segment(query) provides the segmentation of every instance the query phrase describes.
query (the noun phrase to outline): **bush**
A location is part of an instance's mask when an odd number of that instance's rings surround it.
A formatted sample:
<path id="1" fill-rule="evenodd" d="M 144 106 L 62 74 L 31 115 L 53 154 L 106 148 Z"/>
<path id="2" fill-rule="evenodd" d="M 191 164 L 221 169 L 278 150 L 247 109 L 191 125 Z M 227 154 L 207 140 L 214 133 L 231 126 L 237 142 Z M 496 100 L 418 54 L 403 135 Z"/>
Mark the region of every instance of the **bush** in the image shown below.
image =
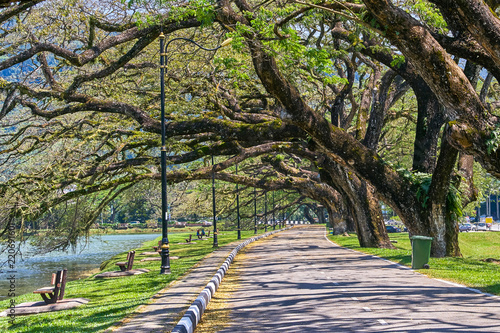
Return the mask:
<path id="1" fill-rule="evenodd" d="M 154 229 L 159 227 L 159 223 L 155 220 L 146 220 L 146 224 L 145 222 L 147 228 Z"/>

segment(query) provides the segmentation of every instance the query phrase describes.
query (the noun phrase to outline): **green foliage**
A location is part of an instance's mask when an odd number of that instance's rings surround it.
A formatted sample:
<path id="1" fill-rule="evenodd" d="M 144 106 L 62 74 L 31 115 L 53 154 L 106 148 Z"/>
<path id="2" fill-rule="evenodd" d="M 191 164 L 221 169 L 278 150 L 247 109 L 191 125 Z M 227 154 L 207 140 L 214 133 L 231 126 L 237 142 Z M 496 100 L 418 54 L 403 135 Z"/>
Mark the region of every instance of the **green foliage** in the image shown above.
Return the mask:
<path id="1" fill-rule="evenodd" d="M 397 167 L 396 170 L 402 177 L 411 183 L 416 192 L 416 197 L 421 203 L 423 208 L 427 207 L 428 194 L 432 179 L 432 174 L 430 174 L 419 172 L 412 172 L 405 168 Z"/>
<path id="2" fill-rule="evenodd" d="M 419 172 L 412 172 L 404 168 L 397 168 L 396 170 L 402 177 L 410 182 L 412 186 L 416 191 L 416 196 L 423 208 L 427 208 L 428 201 L 429 197 L 429 191 L 432 180 L 432 174 L 425 173 Z M 446 200 L 447 200 L 447 206 L 449 213 L 453 215 L 454 219 L 457 219 L 463 215 L 462 199 L 459 190 L 454 186 L 450 184 Z"/>
<path id="3" fill-rule="evenodd" d="M 198 21 L 202 23 L 202 27 L 207 27 L 213 24 L 215 17 L 215 2 L 211 0 L 190 0 L 188 4 L 183 5 L 179 5 L 178 1 L 172 0 L 156 0 L 152 2 L 147 0 L 120 0 L 122 4 L 127 4 L 128 8 L 133 9 L 139 6 L 140 10 L 135 11 L 132 16 L 139 27 L 144 27 L 159 23 L 161 19 L 167 17 L 171 20 L 176 21 L 181 21 L 194 16 Z M 168 13 L 168 15 L 162 14 L 164 15 L 158 13 L 161 12 Z M 150 10 L 145 12 L 144 7 L 148 8 Z"/>
<path id="4" fill-rule="evenodd" d="M 222 57 L 214 57 L 213 63 L 218 66 L 218 70 L 224 70 L 230 78 L 235 79 L 238 84 L 235 88 L 240 85 L 241 82 L 250 80 L 249 68 L 246 62 L 240 60 L 234 57 L 228 56 Z M 242 47 L 243 44 L 239 45 L 232 45 L 236 48 Z M 232 43 L 234 43 L 234 38 Z"/>
<path id="5" fill-rule="evenodd" d="M 462 196 L 461 198 L 460 191 L 456 187 L 451 184 L 448 192 L 446 200 L 447 200 L 447 206 L 448 210 L 452 215 L 453 220 L 458 221 L 460 217 L 464 216 L 463 215 Z"/>
<path id="6" fill-rule="evenodd" d="M 435 5 L 427 1 L 419 0 L 414 2 L 413 8 L 416 14 L 425 22 L 430 26 L 438 30 L 442 33 L 447 33 L 447 24 L 446 22 Z"/>
<path id="7" fill-rule="evenodd" d="M 170 32 L 168 38 L 184 37 L 199 41 L 203 45 L 217 45 L 225 31 L 234 27 L 214 24 L 216 2 L 212 0 L 174 1 L 123 0 L 110 3 L 110 11 L 104 11 L 81 0 L 60 1 L 57 6 L 40 4 L 39 10 L 30 12 L 25 21 L 18 20 L 19 31 L 14 35 L 5 30 L 3 59 L 25 51 L 25 40 L 38 40 L 79 55 L 92 45 L 111 39 L 126 41 L 108 49 L 87 64 L 79 65 L 47 51 L 49 72 L 53 73 L 62 89 L 52 89 L 35 57 L 29 60 L 36 66 L 26 66 L 28 72 L 12 76 L 37 92 L 28 94 L 28 89 L 18 90 L 19 100 L 30 101 L 45 111 L 61 108 L 83 107 L 74 113 L 47 119 L 33 115 L 26 107 L 11 119 L 19 136 L 2 131 L 0 136 L 13 138 L 7 144 L 0 144 L 5 151 L 18 151 L 4 158 L 11 160 L 0 171 L 2 179 L 12 180 L 0 190 L 6 199 L 0 203 L 11 208 L 21 202 L 24 206 L 14 208 L 25 217 L 43 214 L 46 223 L 52 223 L 56 217 L 64 217 L 60 227 L 83 232 L 100 209 L 101 215 L 111 215 L 108 206 L 99 206 L 98 201 L 121 199 L 112 197 L 126 185 L 154 178 L 158 176 L 159 137 L 158 133 L 159 99 L 157 30 L 138 29 L 148 35 L 135 35 L 130 30 L 121 36 L 122 27 L 137 23 L 141 28 L 164 22 L 196 18 L 202 26 Z M 366 126 L 368 98 L 375 92 L 366 90 L 375 79 L 375 71 L 382 78 L 387 68 L 374 59 L 355 53 L 364 47 L 362 41 L 369 39 L 374 49 L 393 56 L 391 66 L 399 67 L 406 59 L 387 41 L 347 17 L 318 9 L 308 10 L 286 22 L 302 5 L 272 2 L 261 2 L 249 12 L 241 13 L 252 23 L 248 25 L 238 23 L 228 35 L 233 38 L 232 47 L 212 53 L 204 53 L 183 42 L 174 43 L 168 51 L 168 72 L 166 76 L 166 110 L 169 127 L 180 130 L 167 139 L 168 156 L 193 154 L 194 158 L 202 158 L 218 145 L 237 144 L 248 149 L 260 139 L 238 142 L 233 131 L 253 127 L 261 133 L 278 128 L 267 119 L 277 117 L 279 101 L 265 88 L 252 67 L 252 57 L 244 38 L 256 38 L 263 46 L 263 51 L 274 57 L 282 76 L 298 89 L 300 96 L 316 113 L 328 119 L 333 100 L 347 83 L 346 74 L 352 65 L 355 81 L 343 104 L 345 117 L 353 119 L 345 128 L 346 133 L 353 133 L 353 123 L 360 119 L 355 129 L 361 135 Z M 399 161 L 404 167 L 398 172 L 412 184 L 423 207 L 427 207 L 430 178 L 410 172 L 413 147 L 416 104 L 411 92 L 387 110 L 379 152 L 385 161 Z M 399 6 L 428 26 L 443 30 L 447 27 L 438 11 L 428 1 L 398 1 Z M 70 96 L 62 97 L 60 93 L 73 83 L 89 76 L 98 77 L 78 86 L 79 102 L 68 102 Z M 90 36 L 88 14 L 112 27 L 94 27 L 95 36 Z M 448 194 L 450 207 L 458 214 L 461 210 L 458 204 L 459 195 L 458 191 Z M 110 110 L 94 107 L 101 101 L 123 103 L 123 107 Z M 348 37 L 337 39 L 328 30 L 340 23 Z M 490 154 L 498 147 L 500 134 L 496 131 L 487 143 Z M 376 18 L 363 8 L 361 19 L 379 28 Z M 193 170 L 202 165 L 201 159 L 178 164 Z M 79 196 L 88 207 L 83 212 L 72 205 Z M 220 91 L 227 92 L 238 110 L 231 115 L 228 99 Z M 189 211 L 194 211 L 202 207 L 203 198 L 200 194 Z M 133 49 L 141 51 L 121 67 Z M 0 92 L 6 95 L 8 83 L 0 82 Z M 89 100 L 93 107 L 88 111 L 80 100 Z M 131 207 L 128 212 L 120 213 L 125 221 L 133 212 Z M 275 34 L 274 27 L 279 22 L 280 37 Z M 218 185 L 220 190 L 230 194 L 231 189 Z M 287 163 L 293 164 L 285 155 L 277 155 Z M 94 191 L 101 191 L 101 196 L 89 196 Z M 256 159 L 254 169 L 263 165 Z M 196 171 L 186 171 L 184 175 L 191 176 Z M 122 202 L 135 203 L 131 198 Z M 11 197 L 23 199 L 14 202 Z M 77 216 L 79 220 L 66 217 Z M 68 207 L 57 206 L 68 203 Z"/>
<path id="8" fill-rule="evenodd" d="M 405 63 L 405 57 L 402 55 L 396 55 L 392 57 L 394 58 L 393 59 L 390 65 L 394 67 L 398 68 Z"/>
<path id="9" fill-rule="evenodd" d="M 428 195 L 432 179 L 432 175 L 430 174 L 415 172 L 416 173 L 412 173 L 413 177 L 413 179 L 412 183 L 416 186 L 417 190 L 416 195 L 417 199 L 421 202 L 424 209 L 427 205 Z"/>
<path id="10" fill-rule="evenodd" d="M 281 154 L 277 154 L 275 158 L 276 158 L 277 161 L 281 161 L 280 162 L 285 160 L 285 156 Z"/>
<path id="11" fill-rule="evenodd" d="M 486 141 L 487 150 L 488 154 L 490 154 L 497 151 L 498 148 L 500 144 L 500 125 L 498 124 L 497 124 L 494 130 L 491 131 L 491 135 L 489 139 L 487 140 Z"/>

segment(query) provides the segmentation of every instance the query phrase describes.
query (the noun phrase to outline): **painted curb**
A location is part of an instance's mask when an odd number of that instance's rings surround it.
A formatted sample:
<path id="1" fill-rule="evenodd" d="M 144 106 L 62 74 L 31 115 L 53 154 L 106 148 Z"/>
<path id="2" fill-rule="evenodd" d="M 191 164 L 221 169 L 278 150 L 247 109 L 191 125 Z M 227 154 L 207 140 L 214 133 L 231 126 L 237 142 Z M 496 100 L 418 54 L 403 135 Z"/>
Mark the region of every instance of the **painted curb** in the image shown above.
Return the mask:
<path id="1" fill-rule="evenodd" d="M 195 300 L 171 332 L 172 333 L 193 333 L 211 299 L 214 295 L 234 258 L 239 251 L 246 246 L 251 243 L 262 238 L 264 238 L 276 233 L 292 228 L 291 226 L 283 229 L 272 231 L 259 236 L 253 237 L 248 239 L 234 248 L 221 266 L 203 290 Z"/>

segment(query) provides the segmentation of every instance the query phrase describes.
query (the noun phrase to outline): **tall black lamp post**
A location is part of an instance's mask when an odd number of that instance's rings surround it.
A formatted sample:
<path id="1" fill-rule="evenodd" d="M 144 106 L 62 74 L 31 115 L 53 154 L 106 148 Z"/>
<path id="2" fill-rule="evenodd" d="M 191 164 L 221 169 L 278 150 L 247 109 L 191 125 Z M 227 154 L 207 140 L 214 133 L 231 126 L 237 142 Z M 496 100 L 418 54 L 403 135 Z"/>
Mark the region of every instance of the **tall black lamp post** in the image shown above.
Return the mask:
<path id="1" fill-rule="evenodd" d="M 275 206 L 275 193 L 273 190 L 272 194 L 272 198 L 273 204 L 272 203 L 273 208 L 272 215 L 273 226 L 273 230 L 277 229 L 276 228 L 275 211 L 276 207 Z"/>
<path id="2" fill-rule="evenodd" d="M 237 217 L 237 239 L 240 240 L 241 238 L 241 233 L 240 216 L 239 197 L 239 190 L 238 183 L 236 183 L 236 191 Z M 238 172 L 238 166 L 236 163 L 236 176 Z"/>
<path id="3" fill-rule="evenodd" d="M 265 209 L 264 215 L 265 231 L 266 233 L 267 231 L 268 226 L 267 213 L 267 192 L 263 193 L 265 194 L 264 198 L 265 200 L 264 211 Z"/>
<path id="4" fill-rule="evenodd" d="M 211 156 L 212 160 L 212 194 L 213 202 L 212 200 L 213 212 L 213 228 L 214 226 L 213 233 L 213 247 L 218 247 L 218 235 L 217 224 L 216 209 L 215 188 L 215 172 L 214 159 L 213 155 Z"/>
<path id="5" fill-rule="evenodd" d="M 254 234 L 257 234 L 257 209 L 256 192 L 256 187 L 254 187 Z"/>
<path id="6" fill-rule="evenodd" d="M 162 187 L 161 191 L 162 199 L 162 215 L 161 213 L 162 226 L 161 255 L 161 267 L 160 274 L 170 274 L 169 242 L 168 237 L 168 224 L 170 217 L 167 204 L 167 188 L 166 165 L 166 135 L 165 112 L 165 93 L 164 80 L 166 71 L 168 64 L 167 51 L 171 42 L 181 40 L 189 42 L 206 51 L 215 51 L 224 46 L 228 45 L 233 40 L 231 39 L 226 40 L 215 48 L 210 49 L 202 46 L 190 39 L 182 37 L 173 38 L 165 44 L 165 37 L 162 30 L 159 37 L 160 39 L 160 74 L 161 96 L 161 169 L 161 179 Z M 217 235 L 214 235 L 214 242 L 215 244 Z"/>

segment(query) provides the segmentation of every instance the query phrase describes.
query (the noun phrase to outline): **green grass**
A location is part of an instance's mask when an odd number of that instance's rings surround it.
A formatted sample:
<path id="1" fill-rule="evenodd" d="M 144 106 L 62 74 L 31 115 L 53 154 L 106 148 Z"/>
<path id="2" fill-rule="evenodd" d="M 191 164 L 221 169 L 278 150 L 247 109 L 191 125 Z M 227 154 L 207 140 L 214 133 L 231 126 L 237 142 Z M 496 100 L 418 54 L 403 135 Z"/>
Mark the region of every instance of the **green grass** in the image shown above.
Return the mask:
<path id="1" fill-rule="evenodd" d="M 474 233 L 460 233 L 459 239 L 460 246 L 463 258 L 430 258 L 429 264 L 431 269 L 425 269 L 419 270 L 419 272 L 433 278 L 444 279 L 478 289 L 491 294 L 500 295 L 500 265 L 492 262 L 484 262 L 485 259 L 492 258 L 500 261 L 500 233 L 496 232 L 478 232 Z M 389 234 L 390 239 L 398 242 L 393 244 L 397 249 L 360 248 L 356 235 L 350 237 L 329 235 L 329 239 L 344 247 L 385 258 L 394 262 L 407 266 L 411 266 L 411 244 L 407 233 L 398 233 L 396 234 Z"/>
<path id="2" fill-rule="evenodd" d="M 209 253 L 213 251 L 213 242 L 212 238 L 201 242 L 194 238 L 195 244 L 176 244 L 183 242 L 188 237 L 190 233 L 176 233 L 169 235 L 170 247 L 170 256 L 179 256 L 179 259 L 171 260 L 171 275 L 159 275 L 160 261 L 140 262 L 140 253 L 147 251 L 152 251 L 152 246 L 157 244 L 160 238 L 144 243 L 142 247 L 136 249 L 134 268 L 148 268 L 150 272 L 140 275 L 109 279 L 95 279 L 91 277 L 81 280 L 68 282 L 66 286 L 65 298 L 72 298 L 81 297 L 91 299 L 88 304 L 69 310 L 16 317 L 14 325 L 9 324 L 8 318 L 0 318 L 0 331 L 15 332 L 99 332 L 113 325 L 135 310 L 139 306 L 148 302 L 152 296 L 165 287 L 172 281 L 182 276 L 193 266 Z M 222 231 L 218 236 L 219 247 L 228 244 L 236 240 L 236 231 Z M 119 269 L 114 263 L 120 261 L 125 261 L 128 251 L 111 258 L 102 271 L 113 271 Z M 26 294 L 15 298 L 17 304 L 34 301 L 41 301 L 41 296 L 32 294 Z M 249 238 L 254 235 L 254 231 L 242 231 L 242 239 Z M 9 300 L 0 302 L 0 310 L 8 309 L 9 305 Z M 264 233 L 260 229 L 259 234 Z"/>

